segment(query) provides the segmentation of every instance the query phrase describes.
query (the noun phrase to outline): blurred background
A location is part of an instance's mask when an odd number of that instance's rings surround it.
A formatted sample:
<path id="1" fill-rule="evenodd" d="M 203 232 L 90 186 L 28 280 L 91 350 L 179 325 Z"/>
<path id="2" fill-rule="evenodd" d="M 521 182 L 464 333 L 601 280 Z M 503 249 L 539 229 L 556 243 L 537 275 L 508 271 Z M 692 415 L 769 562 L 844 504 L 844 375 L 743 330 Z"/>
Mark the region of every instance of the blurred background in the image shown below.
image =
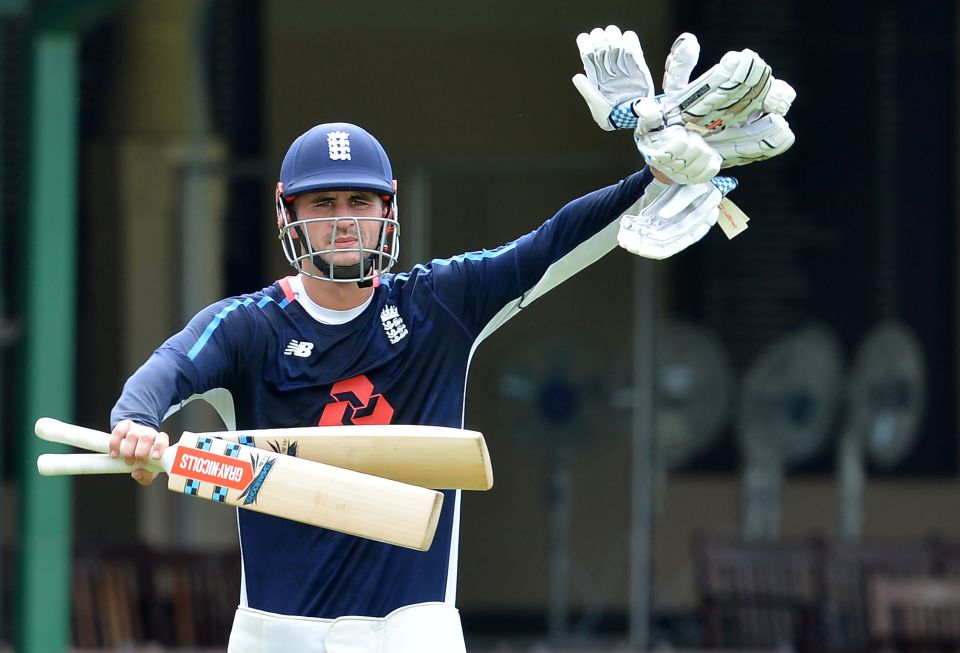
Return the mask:
<path id="1" fill-rule="evenodd" d="M 741 650 L 799 651 L 958 650 L 960 631 L 960 482 L 957 477 L 957 10 L 954 1 L 809 2 L 490 0 L 484 3 L 272 0 L 4 0 L 0 2 L 0 362 L 0 650 L 223 650 L 239 591 L 239 556 L 233 512 L 114 477 L 39 478 L 34 459 L 52 448 L 31 436 L 36 417 L 50 416 L 104 430 L 125 378 L 196 311 L 218 298 L 256 290 L 289 273 L 275 236 L 273 193 L 283 152 L 295 137 L 318 122 L 358 122 L 382 140 L 398 176 L 403 269 L 419 261 L 501 244 L 533 229 L 569 200 L 628 175 L 643 164 L 628 134 L 599 132 L 569 80 L 580 69 L 576 34 L 612 23 L 638 32 L 656 80 L 675 35 L 692 30 L 704 46 L 698 75 L 730 49 L 753 48 L 799 93 L 788 118 L 798 138 L 794 147 L 779 159 L 732 171 L 742 184 L 731 197 L 751 218 L 749 230 L 730 242 L 717 229 L 683 254 L 656 264 L 616 251 L 540 300 L 482 344 L 472 362 L 465 424 L 486 434 L 497 477 L 490 493 L 464 493 L 458 601 L 470 651 Z M 194 404 L 165 424 L 169 433 L 221 429 L 210 408 Z"/>

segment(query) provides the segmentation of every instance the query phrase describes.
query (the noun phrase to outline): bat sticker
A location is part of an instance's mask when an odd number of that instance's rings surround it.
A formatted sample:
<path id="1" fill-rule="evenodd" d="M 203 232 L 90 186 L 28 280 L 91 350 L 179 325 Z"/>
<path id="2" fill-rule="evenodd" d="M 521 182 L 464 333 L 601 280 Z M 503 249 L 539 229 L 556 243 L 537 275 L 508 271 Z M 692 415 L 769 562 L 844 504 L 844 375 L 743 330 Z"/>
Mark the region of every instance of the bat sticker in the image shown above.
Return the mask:
<path id="1" fill-rule="evenodd" d="M 271 457 L 265 461 L 263 465 L 250 485 L 247 486 L 239 496 L 240 499 L 244 499 L 243 505 L 249 505 L 256 502 L 257 494 L 275 462 L 276 458 Z M 254 469 L 259 465 L 259 457 L 255 456 L 253 458 Z"/>
<path id="2" fill-rule="evenodd" d="M 279 454 L 297 457 L 298 455 L 298 445 L 297 441 L 283 440 L 284 441 L 277 440 L 272 441 L 268 441 L 268 444 L 272 450 Z"/>
<path id="3" fill-rule="evenodd" d="M 253 468 L 248 461 L 238 460 L 234 457 L 220 454 L 197 448 L 184 446 L 177 449 L 172 468 L 172 472 L 198 482 L 208 482 L 218 486 L 225 486 L 240 491 L 249 485 L 253 479 Z"/>

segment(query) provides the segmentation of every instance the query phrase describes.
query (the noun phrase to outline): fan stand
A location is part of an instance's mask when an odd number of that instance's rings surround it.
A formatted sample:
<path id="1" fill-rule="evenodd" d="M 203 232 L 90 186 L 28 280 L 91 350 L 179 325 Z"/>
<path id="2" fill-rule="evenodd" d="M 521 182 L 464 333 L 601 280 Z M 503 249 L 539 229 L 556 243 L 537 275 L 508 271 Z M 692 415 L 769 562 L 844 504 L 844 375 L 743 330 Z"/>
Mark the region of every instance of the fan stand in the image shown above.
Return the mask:
<path id="1" fill-rule="evenodd" d="M 785 466 L 782 453 L 772 438 L 750 437 L 747 441 L 743 474 L 743 535 L 746 540 L 758 540 L 771 539 L 777 536 L 780 530 Z"/>
<path id="2" fill-rule="evenodd" d="M 742 533 L 746 540 L 774 539 L 779 535 L 782 519 L 782 501 L 787 467 L 807 459 L 820 449 L 830 430 L 842 377 L 839 344 L 829 329 L 814 324 L 797 330 L 773 342 L 761 353 L 748 370 L 743 381 L 738 422 L 743 459 L 742 480 Z"/>
<path id="3" fill-rule="evenodd" d="M 601 408 L 600 397 L 606 397 L 603 375 L 607 367 L 602 364 L 602 352 L 584 348 L 575 337 L 555 333 L 551 339 L 539 339 L 531 346 L 522 348 L 523 355 L 512 360 L 512 368 L 502 374 L 499 383 L 500 392 L 521 415 L 514 416 L 514 429 L 525 434 L 526 444 L 540 448 L 546 460 L 546 497 L 545 514 L 547 522 L 547 638 L 553 648 L 565 648 L 586 642 L 603 613 L 604 599 L 600 590 L 608 579 L 593 579 L 583 566 L 579 565 L 572 548 L 574 487 L 572 470 L 578 456 L 582 454 L 585 438 L 590 437 L 591 446 L 597 446 L 597 429 L 590 426 L 598 423 L 592 412 Z M 575 591 L 584 602 L 582 614 L 574 620 L 570 602 Z M 517 429 L 518 419 L 523 420 L 524 428 Z"/>
<path id="4" fill-rule="evenodd" d="M 885 319 L 874 326 L 861 342 L 847 382 L 847 421 L 837 453 L 837 465 L 839 505 L 839 533 L 842 538 L 855 541 L 861 537 L 864 518 L 864 501 L 866 481 L 866 460 L 868 456 L 879 466 L 892 466 L 909 453 L 909 445 L 916 435 L 925 395 L 924 371 L 922 345 L 910 328 L 898 320 Z M 871 450 L 869 444 L 882 443 Z"/>
<path id="5" fill-rule="evenodd" d="M 840 438 L 838 453 L 839 513 L 839 533 L 841 538 L 849 540 L 859 540 L 862 531 L 864 494 L 866 479 L 863 438 L 853 427 L 847 427 Z"/>
<path id="6" fill-rule="evenodd" d="M 570 583 L 571 553 L 570 540 L 572 517 L 572 495 L 571 466 L 572 452 L 570 447 L 561 445 L 553 448 L 550 454 L 548 488 L 549 540 L 549 577 L 548 632 L 550 641 L 557 645 L 563 645 L 569 641 L 570 601 L 569 591 Z"/>

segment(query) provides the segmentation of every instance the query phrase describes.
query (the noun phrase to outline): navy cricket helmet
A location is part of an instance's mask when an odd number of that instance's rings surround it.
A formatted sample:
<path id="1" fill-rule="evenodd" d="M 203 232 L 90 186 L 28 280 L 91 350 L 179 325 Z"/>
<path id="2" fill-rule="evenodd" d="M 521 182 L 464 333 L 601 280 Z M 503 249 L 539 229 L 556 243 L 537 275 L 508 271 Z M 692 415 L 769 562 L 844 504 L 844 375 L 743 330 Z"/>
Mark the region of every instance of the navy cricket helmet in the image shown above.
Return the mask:
<path id="1" fill-rule="evenodd" d="M 343 282 L 357 282 L 364 286 L 377 282 L 379 273 L 388 271 L 396 261 L 399 250 L 396 193 L 391 164 L 383 147 L 371 134 L 359 126 L 348 123 L 326 123 L 311 128 L 292 143 L 282 162 L 276 196 L 279 235 L 288 260 L 299 272 L 315 278 Z M 378 193 L 388 208 L 385 217 L 345 216 L 299 220 L 292 210 L 293 201 L 300 194 L 323 190 L 363 190 Z M 329 243 L 311 243 L 304 226 L 313 222 L 338 222 L 344 220 L 354 220 L 357 232 L 362 219 L 382 222 L 378 243 L 357 243 L 358 262 L 350 265 L 332 265 L 333 254 L 341 254 L 346 250 L 336 247 L 332 229 Z M 302 265 L 309 259 L 311 266 Z"/>

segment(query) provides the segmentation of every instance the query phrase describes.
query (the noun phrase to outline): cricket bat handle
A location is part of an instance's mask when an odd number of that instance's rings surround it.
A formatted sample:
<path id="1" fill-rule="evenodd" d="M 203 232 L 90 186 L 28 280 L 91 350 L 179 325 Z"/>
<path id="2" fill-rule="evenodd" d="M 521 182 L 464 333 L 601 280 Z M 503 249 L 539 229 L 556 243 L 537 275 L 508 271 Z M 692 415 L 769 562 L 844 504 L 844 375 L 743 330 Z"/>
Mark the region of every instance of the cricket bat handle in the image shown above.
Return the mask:
<path id="1" fill-rule="evenodd" d="M 41 475 L 50 476 L 97 474 L 128 474 L 138 469 L 146 469 L 151 472 L 164 472 L 164 468 L 158 462 L 149 462 L 145 465 L 137 464 L 128 464 L 121 458 L 113 458 L 107 455 L 95 454 L 43 454 L 38 457 L 37 462 L 38 471 Z"/>
<path id="2" fill-rule="evenodd" d="M 70 445 L 80 448 L 101 453 L 109 453 L 110 434 L 62 422 L 51 418 L 44 417 L 37 420 L 35 427 L 35 435 L 46 441 Z"/>

